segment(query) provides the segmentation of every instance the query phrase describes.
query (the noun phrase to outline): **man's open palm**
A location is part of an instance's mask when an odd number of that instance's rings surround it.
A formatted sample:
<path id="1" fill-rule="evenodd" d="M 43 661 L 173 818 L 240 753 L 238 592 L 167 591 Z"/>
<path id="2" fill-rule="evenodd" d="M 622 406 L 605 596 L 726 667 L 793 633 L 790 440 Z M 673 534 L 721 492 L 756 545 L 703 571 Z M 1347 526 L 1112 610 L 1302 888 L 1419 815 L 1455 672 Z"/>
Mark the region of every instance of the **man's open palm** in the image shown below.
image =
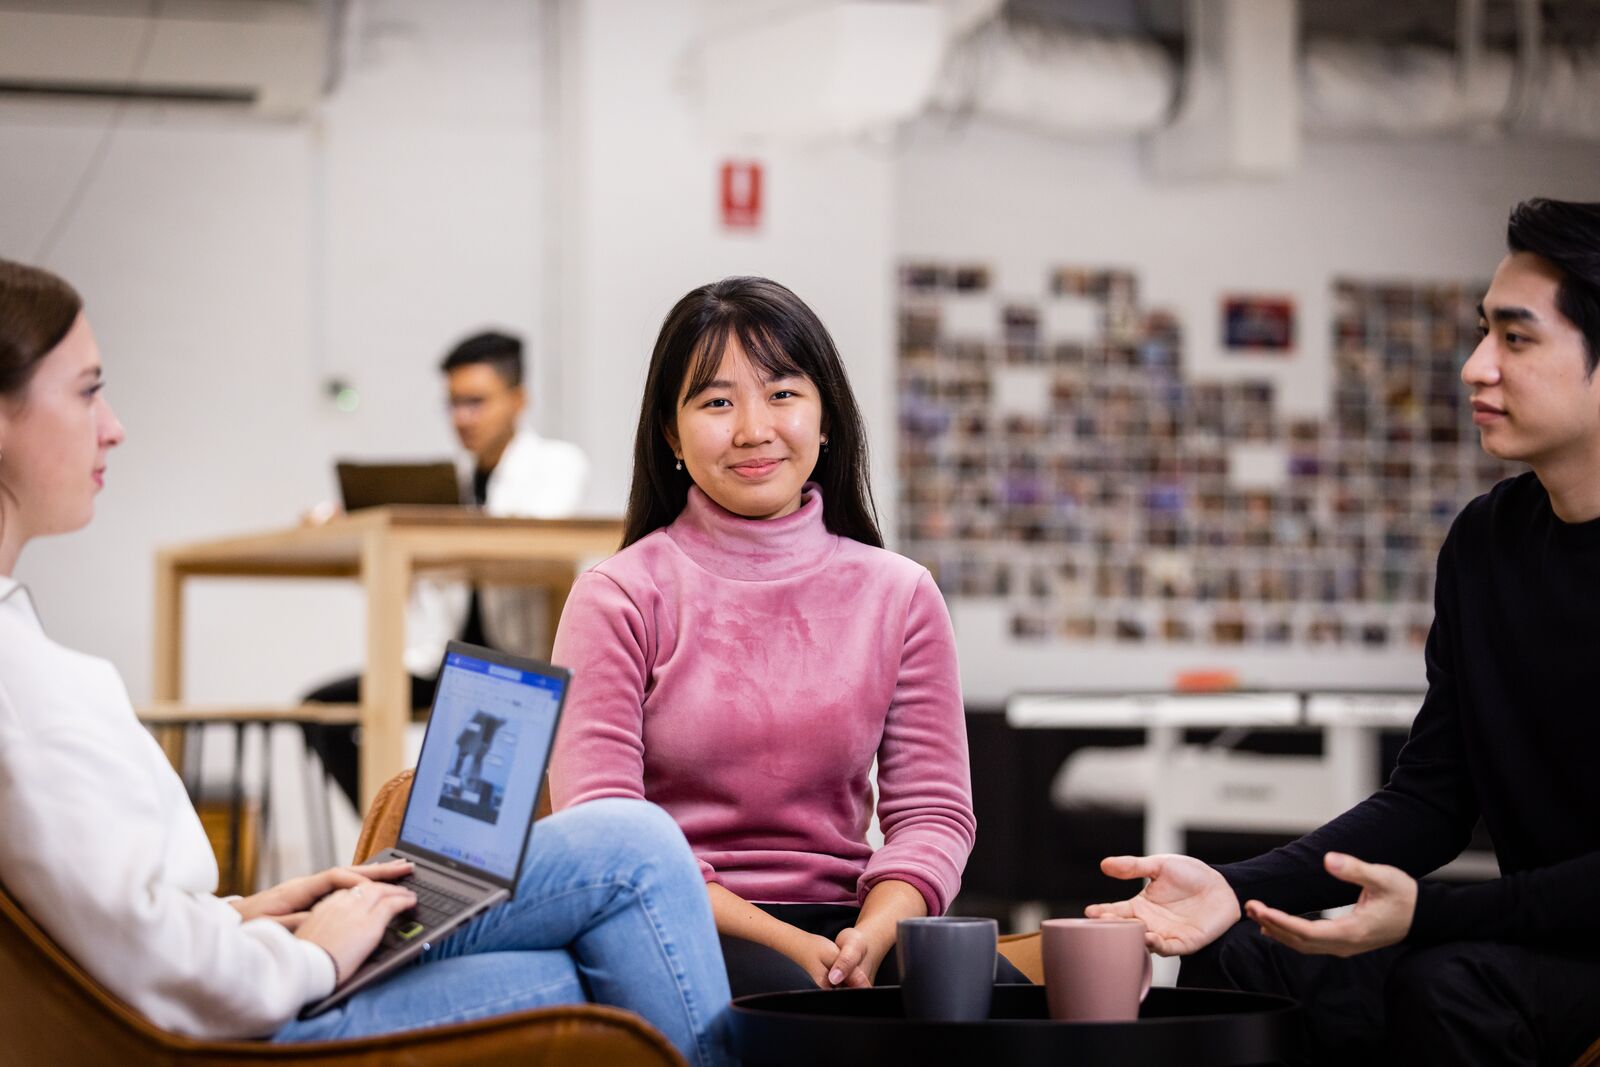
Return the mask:
<path id="1" fill-rule="evenodd" d="M 1208 945 L 1241 918 L 1237 898 L 1222 876 L 1211 867 L 1190 857 L 1172 854 L 1143 857 L 1125 856 L 1109 857 L 1100 862 L 1103 873 L 1118 879 L 1146 878 L 1150 880 L 1140 893 L 1125 901 L 1088 906 L 1084 912 L 1090 918 L 1135 918 L 1145 923 L 1147 945 L 1162 956 L 1188 955 Z"/>

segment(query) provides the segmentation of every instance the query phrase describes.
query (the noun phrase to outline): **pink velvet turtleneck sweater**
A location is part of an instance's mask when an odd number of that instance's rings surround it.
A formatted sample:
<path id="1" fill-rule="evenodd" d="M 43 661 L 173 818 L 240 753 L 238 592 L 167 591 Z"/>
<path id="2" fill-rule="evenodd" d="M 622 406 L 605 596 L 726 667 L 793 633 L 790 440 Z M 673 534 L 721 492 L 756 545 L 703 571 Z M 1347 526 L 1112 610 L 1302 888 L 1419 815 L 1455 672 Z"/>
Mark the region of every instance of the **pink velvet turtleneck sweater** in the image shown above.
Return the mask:
<path id="1" fill-rule="evenodd" d="M 820 489 L 808 484 L 800 510 L 776 520 L 749 520 L 725 511 L 694 487 L 681 516 L 579 577 L 567 602 L 555 641 L 554 659 L 575 673 L 550 769 L 555 808 L 603 797 L 643 797 L 665 808 L 681 826 L 709 881 L 754 902 L 859 904 L 874 885 L 891 878 L 919 889 L 932 915 L 942 913 L 956 894 L 975 833 L 965 727 L 953 633 L 942 597 L 927 570 L 902 556 L 828 532 Z M 878 815 L 886 843 L 874 853 L 865 840 L 873 800 L 868 771 L 878 759 Z"/>

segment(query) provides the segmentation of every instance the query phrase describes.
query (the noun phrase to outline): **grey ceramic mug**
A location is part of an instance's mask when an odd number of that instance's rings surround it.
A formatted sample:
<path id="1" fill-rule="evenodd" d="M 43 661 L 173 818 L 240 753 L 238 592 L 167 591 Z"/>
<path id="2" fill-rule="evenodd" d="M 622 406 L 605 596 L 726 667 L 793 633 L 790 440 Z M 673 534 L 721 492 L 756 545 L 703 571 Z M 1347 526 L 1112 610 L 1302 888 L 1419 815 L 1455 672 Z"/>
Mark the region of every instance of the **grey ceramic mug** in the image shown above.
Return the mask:
<path id="1" fill-rule="evenodd" d="M 897 925 L 897 953 L 905 1017 L 935 1021 L 979 1021 L 988 1018 L 996 973 L 998 928 L 994 919 L 955 917 L 926 917 L 900 920 Z"/>

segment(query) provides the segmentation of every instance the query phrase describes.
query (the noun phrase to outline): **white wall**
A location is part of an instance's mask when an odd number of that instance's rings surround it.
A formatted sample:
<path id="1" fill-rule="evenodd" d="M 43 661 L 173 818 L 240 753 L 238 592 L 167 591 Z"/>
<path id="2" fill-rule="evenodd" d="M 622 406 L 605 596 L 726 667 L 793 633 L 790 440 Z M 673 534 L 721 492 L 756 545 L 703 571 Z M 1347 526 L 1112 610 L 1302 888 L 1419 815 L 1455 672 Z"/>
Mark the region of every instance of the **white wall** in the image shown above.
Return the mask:
<path id="1" fill-rule="evenodd" d="M 566 431 L 595 461 L 591 502 L 596 509 L 619 513 L 626 502 L 633 436 L 648 359 L 663 317 L 693 287 L 733 274 L 768 275 L 793 289 L 817 311 L 836 339 L 873 430 L 881 477 L 891 465 L 893 437 L 892 366 L 884 360 L 892 345 L 892 153 L 887 146 L 856 142 L 803 145 L 716 138 L 700 122 L 692 58 L 696 35 L 719 8 L 689 0 L 573 0 L 563 4 L 561 93 L 559 305 Z M 728 158 L 760 160 L 765 167 L 765 218 L 756 232 L 724 232 L 718 217 L 718 167 Z"/>
<path id="2" fill-rule="evenodd" d="M 1308 142 L 1302 168 L 1283 181 L 1160 184 L 1147 177 L 1137 142 L 1125 140 L 1074 143 L 981 123 L 955 125 L 943 120 L 922 122 L 905 133 L 898 155 L 894 204 L 896 251 L 900 256 L 990 263 L 999 292 L 1037 301 L 1047 265 L 1126 266 L 1137 271 L 1144 305 L 1171 308 L 1182 318 L 1187 373 L 1200 377 L 1264 377 L 1276 380 L 1282 409 L 1321 414 L 1329 401 L 1330 281 L 1337 276 L 1429 280 L 1486 279 L 1502 255 L 1506 213 L 1515 201 L 1533 195 L 1600 200 L 1600 149 L 1593 145 L 1446 141 Z M 1177 671 L 1229 665 L 1249 684 L 1272 685 L 1423 685 L 1421 657 L 1415 650 L 1317 652 L 1095 647 L 1013 643 L 1002 629 L 1007 613 L 984 603 L 958 602 L 954 608 L 969 699 L 994 703 L 1013 690 L 1166 685 Z M 1227 292 L 1291 293 L 1298 307 L 1298 352 L 1284 361 L 1226 355 L 1221 348 L 1217 302 Z"/>
<path id="3" fill-rule="evenodd" d="M 1505 207 L 1526 194 L 1597 197 L 1593 148 L 1487 143 L 1309 143 L 1304 169 L 1281 183 L 1159 186 L 1146 179 L 1134 142 L 1071 143 L 989 126 L 921 122 L 896 139 L 805 145 L 715 138 L 700 125 L 692 57 L 704 18 L 726 18 L 726 6 L 694 0 L 479 0 L 442 6 L 419 0 L 368 0 L 355 6 L 345 81 L 314 122 L 282 126 L 177 110 L 132 109 L 51 263 L 84 289 L 107 355 L 112 397 L 131 429 L 89 532 L 30 548 L 21 566 L 58 638 L 115 660 L 137 700 L 149 692 L 150 561 L 159 544 L 281 524 L 330 491 L 331 456 L 441 453 L 451 445 L 433 365 L 460 333 L 493 322 L 536 338 L 536 404 L 544 430 L 580 442 L 596 463 L 590 510 L 621 511 L 644 367 L 662 315 L 688 288 L 730 273 L 767 273 L 814 304 L 839 341 L 872 429 L 878 498 L 891 529 L 894 503 L 894 264 L 908 256 L 982 259 L 995 265 L 1000 286 L 1032 294 L 1045 263 L 1102 263 L 1135 267 L 1147 302 L 1175 307 L 1186 320 L 1190 367 L 1203 375 L 1263 372 L 1221 354 L 1214 337 L 1215 296 L 1226 289 L 1289 291 L 1299 300 L 1302 353 L 1278 371 L 1284 403 L 1314 411 L 1326 398 L 1327 280 L 1338 273 L 1444 279 L 1485 274 L 1498 257 Z M 343 584 L 202 583 L 191 599 L 191 694 L 208 699 L 288 699 L 317 677 L 355 666 L 362 652 L 357 591 Z M 0 251 L 29 260 L 102 133 L 105 111 L 9 106 L 0 110 Z M 992 700 L 1015 686 L 1051 687 L 1157 679 L 1214 655 L 1015 648 L 982 613 L 959 616 L 967 682 L 975 698 Z M 766 164 L 767 220 L 754 235 L 722 232 L 716 216 L 717 166 L 731 156 Z M 1415 655 L 1322 664 L 1373 682 L 1419 682 Z M 1244 662 L 1248 681 L 1306 682 L 1304 659 L 1278 656 Z M 350 376 L 365 401 L 353 417 L 335 414 L 318 389 L 327 373 Z"/>
<path id="4" fill-rule="evenodd" d="M 314 502 L 333 496 L 332 457 L 438 456 L 453 449 L 436 364 L 461 335 L 490 324 L 524 332 L 535 340 L 535 407 L 554 408 L 538 387 L 544 262 L 544 8 L 537 0 L 364 0 L 353 5 L 343 83 L 318 114 L 298 123 L 268 123 L 224 112 L 133 106 L 48 265 L 79 286 L 101 341 L 112 400 L 128 429 L 128 441 L 113 457 L 95 523 L 83 533 L 30 546 L 19 565 L 53 637 L 114 661 L 137 702 L 150 694 L 151 563 L 157 547 L 216 535 L 284 526 Z M 225 702 L 290 701 L 312 684 L 357 669 L 364 651 L 361 601 L 353 583 L 193 582 L 189 598 L 187 696 Z M 109 107 L 7 106 L 0 111 L 0 255 L 32 262 L 112 116 Z M 281 736 L 274 804 L 277 847 L 267 874 L 296 873 L 324 857 L 308 855 L 298 778 L 281 774 L 299 745 Z M 363 402 L 355 414 L 336 413 L 320 387 L 333 374 L 358 386 Z M 335 823 L 334 857 L 348 856 L 353 824 L 348 813 Z M 210 742 L 206 764 L 227 763 L 229 750 Z"/>
<path id="5" fill-rule="evenodd" d="M 302 509 L 333 494 L 330 460 L 337 455 L 442 455 L 453 447 L 435 365 L 454 339 L 487 323 L 534 331 L 542 286 L 542 13 L 539 3 L 503 0 L 437 5 L 421 0 L 373 0 L 355 5 L 344 82 L 318 115 L 295 124 L 265 123 L 229 113 L 130 107 L 94 182 L 48 263 L 81 289 L 106 356 L 110 397 L 128 428 L 128 443 L 114 455 L 96 523 L 83 534 L 30 546 L 20 567 L 57 639 L 113 659 L 137 700 L 149 694 L 151 562 L 158 545 L 291 523 Z M 190 599 L 188 695 L 213 700 L 287 700 L 321 677 L 355 668 L 363 651 L 357 591 L 342 583 L 199 583 Z M 31 261 L 111 117 L 108 108 L 12 106 L 0 110 L 0 251 Z M 327 374 L 344 375 L 360 388 L 363 404 L 353 415 L 334 412 L 320 388 Z"/>

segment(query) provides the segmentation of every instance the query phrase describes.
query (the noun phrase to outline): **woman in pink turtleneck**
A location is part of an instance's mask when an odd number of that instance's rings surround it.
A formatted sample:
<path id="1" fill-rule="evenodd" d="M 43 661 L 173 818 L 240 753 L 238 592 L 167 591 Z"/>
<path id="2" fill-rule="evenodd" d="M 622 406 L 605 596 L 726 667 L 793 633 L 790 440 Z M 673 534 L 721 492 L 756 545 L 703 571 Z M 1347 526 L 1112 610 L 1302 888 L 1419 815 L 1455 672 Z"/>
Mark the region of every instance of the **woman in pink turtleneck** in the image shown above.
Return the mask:
<path id="1" fill-rule="evenodd" d="M 779 989 L 871 984 L 893 946 L 898 919 L 944 912 L 955 895 L 974 836 L 966 736 L 953 633 L 941 595 L 925 568 L 882 548 L 867 489 L 865 435 L 841 360 L 823 324 L 791 291 L 766 279 L 732 278 L 691 291 L 668 315 L 654 349 L 639 422 L 624 548 L 575 583 L 556 636 L 554 658 L 575 673 L 549 776 L 557 809 L 601 797 L 645 797 L 671 812 L 685 833 L 705 874 L 734 995 Z M 886 844 L 875 852 L 865 843 L 873 796 L 868 773 L 877 759 L 878 813 Z"/>

